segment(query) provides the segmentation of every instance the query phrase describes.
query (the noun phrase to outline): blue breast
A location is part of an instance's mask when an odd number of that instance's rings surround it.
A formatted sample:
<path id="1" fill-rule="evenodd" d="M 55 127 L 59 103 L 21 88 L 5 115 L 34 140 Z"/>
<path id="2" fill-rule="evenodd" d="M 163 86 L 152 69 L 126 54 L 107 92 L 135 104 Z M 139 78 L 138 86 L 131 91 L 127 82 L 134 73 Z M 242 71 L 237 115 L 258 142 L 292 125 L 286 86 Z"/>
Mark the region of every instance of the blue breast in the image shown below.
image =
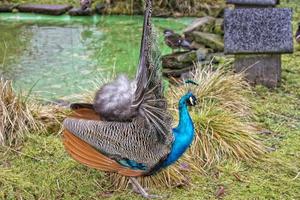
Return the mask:
<path id="1" fill-rule="evenodd" d="M 161 168 L 167 167 L 177 161 L 189 147 L 191 144 L 193 140 L 194 136 L 194 126 L 192 121 L 190 117 L 186 106 L 180 110 L 180 119 L 178 127 L 173 129 L 174 141 L 170 153 L 166 159 L 161 165 Z"/>

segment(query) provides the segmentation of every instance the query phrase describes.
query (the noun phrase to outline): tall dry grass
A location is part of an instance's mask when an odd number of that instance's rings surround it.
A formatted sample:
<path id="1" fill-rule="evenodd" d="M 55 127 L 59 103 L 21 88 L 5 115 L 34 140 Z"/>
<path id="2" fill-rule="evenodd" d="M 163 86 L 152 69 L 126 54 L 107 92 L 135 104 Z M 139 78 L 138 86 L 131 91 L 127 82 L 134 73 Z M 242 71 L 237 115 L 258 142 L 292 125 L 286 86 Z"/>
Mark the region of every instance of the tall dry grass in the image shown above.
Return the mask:
<path id="1" fill-rule="evenodd" d="M 170 101 L 173 112 L 177 109 L 177 104 L 176 100 L 186 93 L 187 90 L 191 90 L 198 99 L 198 105 L 190 111 L 196 130 L 196 135 L 193 146 L 191 148 L 189 153 L 195 160 L 198 164 L 204 167 L 217 163 L 226 158 L 233 158 L 237 160 L 254 160 L 266 152 L 264 146 L 258 139 L 257 134 L 259 131 L 257 126 L 253 121 L 254 116 L 251 110 L 251 103 L 249 99 L 251 93 L 251 88 L 244 79 L 244 74 L 234 73 L 224 69 L 212 69 L 211 67 L 201 68 L 199 66 L 194 75 L 193 80 L 199 84 L 198 86 L 184 85 L 177 87 L 171 87 L 170 94 L 174 98 Z"/>
<path id="2" fill-rule="evenodd" d="M 2 79 L 1 77 L 0 82 L 0 145 L 5 146 L 14 146 L 20 144 L 25 134 L 31 132 L 35 131 L 39 131 L 42 125 L 37 121 L 35 119 L 33 115 L 33 111 L 32 106 L 27 100 L 28 99 L 25 95 L 17 94 L 14 90 L 12 86 L 12 81 Z"/>

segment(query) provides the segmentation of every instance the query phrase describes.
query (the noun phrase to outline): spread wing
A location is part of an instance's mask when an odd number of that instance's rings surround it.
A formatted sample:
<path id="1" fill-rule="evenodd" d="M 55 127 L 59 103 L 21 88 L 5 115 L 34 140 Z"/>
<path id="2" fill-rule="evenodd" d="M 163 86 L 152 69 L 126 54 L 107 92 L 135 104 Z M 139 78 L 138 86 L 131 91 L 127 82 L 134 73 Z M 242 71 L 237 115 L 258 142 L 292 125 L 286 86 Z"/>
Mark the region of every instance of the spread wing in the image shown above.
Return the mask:
<path id="1" fill-rule="evenodd" d="M 131 122 L 109 122 L 94 120 L 78 119 L 73 117 L 65 119 L 64 124 L 65 130 L 79 138 L 93 147 L 98 151 L 109 158 L 123 165 L 128 164 L 128 167 L 135 167 L 145 170 L 150 170 L 169 154 L 171 147 L 167 145 L 158 142 L 158 139 L 151 129 L 143 119 L 135 119 Z"/>

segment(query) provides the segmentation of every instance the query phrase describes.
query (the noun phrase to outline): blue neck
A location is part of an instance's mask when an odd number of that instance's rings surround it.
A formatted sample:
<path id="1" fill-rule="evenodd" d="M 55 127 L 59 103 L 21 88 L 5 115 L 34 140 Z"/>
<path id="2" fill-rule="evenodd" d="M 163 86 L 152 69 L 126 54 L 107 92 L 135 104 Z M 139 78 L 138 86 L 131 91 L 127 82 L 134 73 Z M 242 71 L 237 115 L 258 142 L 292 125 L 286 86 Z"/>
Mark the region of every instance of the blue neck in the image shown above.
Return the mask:
<path id="1" fill-rule="evenodd" d="M 178 160 L 191 144 L 193 140 L 194 136 L 194 126 L 191 117 L 190 117 L 186 103 L 186 101 L 183 97 L 179 102 L 179 122 L 177 127 L 173 129 L 174 140 L 171 151 L 166 160 L 162 163 L 161 168 L 166 167 Z"/>
<path id="2" fill-rule="evenodd" d="M 184 129 L 188 126 L 192 126 L 194 129 L 194 127 L 191 117 L 190 117 L 186 103 L 186 102 L 181 100 L 179 103 L 178 110 L 179 108 L 179 121 L 178 125 L 175 129 L 184 131 Z"/>

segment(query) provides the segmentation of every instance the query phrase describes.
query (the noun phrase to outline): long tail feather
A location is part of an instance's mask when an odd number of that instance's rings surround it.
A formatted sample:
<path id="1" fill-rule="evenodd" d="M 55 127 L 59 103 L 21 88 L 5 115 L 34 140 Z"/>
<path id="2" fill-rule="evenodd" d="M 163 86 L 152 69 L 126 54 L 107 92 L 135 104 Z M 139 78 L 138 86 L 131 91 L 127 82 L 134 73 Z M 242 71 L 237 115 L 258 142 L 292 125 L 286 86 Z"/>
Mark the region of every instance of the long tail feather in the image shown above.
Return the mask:
<path id="1" fill-rule="evenodd" d="M 142 35 L 140 51 L 139 64 L 136 76 L 137 84 L 141 89 L 137 90 L 139 91 L 139 94 L 136 96 L 142 96 L 140 93 L 142 93 L 143 89 L 145 89 L 148 81 L 149 74 L 148 70 L 149 64 L 149 60 L 152 42 L 151 43 L 152 37 L 152 26 L 151 22 L 152 8 L 152 0 L 145 0 L 145 11 L 144 18 L 143 31 Z"/>
<path id="2" fill-rule="evenodd" d="M 121 175 L 135 177 L 139 176 L 143 176 L 144 172 L 139 170 L 132 170 L 124 167 L 115 161 L 103 155 L 88 144 L 82 140 L 78 138 L 68 131 L 66 129 L 64 132 L 64 145 L 67 151 L 71 156 L 72 157 L 79 162 L 89 167 L 90 167 L 104 171 L 113 172 L 117 172 L 121 174 Z"/>

